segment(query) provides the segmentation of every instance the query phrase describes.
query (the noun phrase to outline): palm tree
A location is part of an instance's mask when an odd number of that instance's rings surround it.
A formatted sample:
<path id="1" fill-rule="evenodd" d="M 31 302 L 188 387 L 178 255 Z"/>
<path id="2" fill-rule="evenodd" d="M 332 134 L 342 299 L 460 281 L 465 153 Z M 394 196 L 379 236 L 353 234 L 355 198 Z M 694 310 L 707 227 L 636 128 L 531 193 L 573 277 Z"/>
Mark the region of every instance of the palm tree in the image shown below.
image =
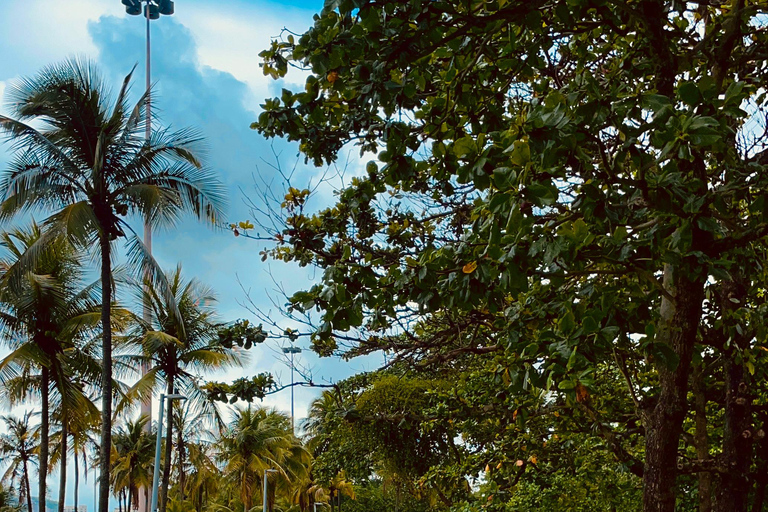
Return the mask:
<path id="1" fill-rule="evenodd" d="M 120 216 L 135 212 L 152 225 L 172 224 L 184 210 L 212 222 L 219 220 L 223 188 L 201 164 L 193 151 L 200 138 L 188 130 L 171 133 L 167 131 L 155 132 L 148 141 L 143 139 L 146 95 L 132 108 L 127 95 L 131 74 L 127 75 L 112 107 L 109 92 L 92 63 L 70 60 L 46 68 L 35 77 L 19 80 L 6 88 L 14 118 L 0 115 L 0 127 L 13 141 L 17 152 L 1 182 L 6 197 L 0 205 L 0 220 L 27 210 L 43 208 L 56 211 L 45 222 L 49 238 L 64 236 L 86 248 L 98 241 L 101 259 L 102 389 L 100 512 L 109 512 L 109 452 L 111 445 L 112 403 L 112 331 L 110 320 L 112 297 L 111 267 L 112 241 L 123 236 L 128 225 Z M 133 260 L 145 256 L 143 245 L 134 237 Z M 147 263 L 147 273 L 156 269 Z"/>
<path id="2" fill-rule="evenodd" d="M 186 481 L 186 492 L 189 497 L 196 512 L 202 512 L 203 508 L 203 504 L 207 502 L 210 496 L 220 490 L 221 478 L 221 474 L 214 460 L 213 445 L 203 440 L 202 441 L 187 443 L 188 453 L 189 469 Z"/>
<path id="3" fill-rule="evenodd" d="M 273 469 L 277 471 L 277 484 L 281 485 L 296 479 L 306 472 L 309 455 L 298 440 L 293 434 L 289 417 L 273 409 L 250 407 L 236 409 L 234 418 L 220 436 L 218 444 L 220 451 L 219 458 L 225 464 L 224 473 L 231 481 L 237 484 L 241 500 L 245 511 L 250 511 L 253 505 L 253 498 L 261 484 L 265 469 Z M 271 507 L 274 502 L 274 493 L 267 497 Z"/>
<path id="4" fill-rule="evenodd" d="M 166 277 L 169 293 L 164 296 L 150 281 L 136 289 L 142 300 L 141 304 L 150 304 L 153 320 L 151 324 L 140 322 L 138 330 L 126 338 L 126 350 L 130 352 L 136 347 L 141 348 L 141 354 L 134 355 L 133 359 L 148 366 L 149 370 L 133 387 L 135 394 L 145 400 L 148 393 L 162 383 L 168 395 L 178 389 L 187 397 L 190 404 L 211 418 L 218 419 L 216 408 L 197 384 L 199 373 L 241 364 L 242 360 L 237 351 L 220 344 L 218 335 L 221 324 L 216 320 L 213 308 L 215 297 L 212 290 L 194 279 L 185 280 L 179 265 L 174 271 L 168 273 Z M 166 440 L 160 502 L 160 512 L 165 512 L 171 467 L 173 420 L 167 422 Z M 173 408 L 168 414 L 173 419 Z"/>
<path id="5" fill-rule="evenodd" d="M 0 483 L 0 512 L 20 512 L 21 508 L 16 499 L 14 490 L 10 487 L 6 487 Z"/>
<path id="6" fill-rule="evenodd" d="M 10 416 L 4 416 L 0 417 L 5 423 L 8 433 L 0 435 L 0 453 L 9 466 L 1 480 L 9 482 L 11 486 L 19 479 L 19 495 L 20 501 L 26 499 L 28 512 L 33 512 L 32 506 L 29 473 L 29 466 L 35 463 L 37 451 L 39 447 L 38 442 L 39 434 L 38 429 L 30 424 L 32 412 L 26 411 L 21 419 Z"/>
<path id="7" fill-rule="evenodd" d="M 98 375 L 94 354 L 81 342 L 97 327 L 98 313 L 97 285 L 84 286 L 78 254 L 66 240 L 58 239 L 41 250 L 34 249 L 43 236 L 40 227 L 33 223 L 30 227 L 0 234 L 0 245 L 5 253 L 0 265 L 3 272 L 0 278 L 0 341 L 12 351 L 0 362 L 0 380 L 12 403 L 23 401 L 31 395 L 39 393 L 41 404 L 39 479 L 40 512 L 44 512 L 49 462 L 49 439 L 52 392 L 56 395 L 61 416 L 72 410 L 78 415 L 96 410 L 75 385 L 75 372 L 85 372 L 86 380 L 94 381 Z M 20 269 L 29 252 L 38 250 L 32 266 L 25 269 L 21 283 L 13 286 L 9 279 Z"/>
<path id="8" fill-rule="evenodd" d="M 147 489 L 151 488 L 155 436 L 145 432 L 145 426 L 150 418 L 142 416 L 136 420 L 127 422 L 122 426 L 118 427 L 113 437 L 111 485 L 116 496 L 122 491 L 127 493 L 128 509 L 135 508 L 139 502 L 139 489 Z"/>

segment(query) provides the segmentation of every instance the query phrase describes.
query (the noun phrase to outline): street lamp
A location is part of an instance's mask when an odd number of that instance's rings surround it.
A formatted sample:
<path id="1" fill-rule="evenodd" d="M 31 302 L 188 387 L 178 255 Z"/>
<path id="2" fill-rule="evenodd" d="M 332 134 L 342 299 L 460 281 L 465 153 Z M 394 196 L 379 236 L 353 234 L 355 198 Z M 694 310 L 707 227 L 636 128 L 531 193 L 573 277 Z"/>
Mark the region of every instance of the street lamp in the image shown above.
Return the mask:
<path id="1" fill-rule="evenodd" d="M 267 512 L 268 502 L 268 473 L 275 473 L 278 471 L 274 469 L 264 469 L 263 486 L 263 507 L 262 512 Z"/>
<path id="2" fill-rule="evenodd" d="M 162 15 L 171 15 L 175 12 L 173 0 L 121 0 L 128 14 L 136 16 L 142 14 L 142 3 L 144 3 L 143 13 L 146 20 L 146 119 L 145 136 L 146 144 L 149 145 L 151 136 L 151 102 L 150 98 L 151 80 L 151 54 L 150 21 L 157 19 Z M 151 255 L 152 234 L 148 219 L 145 219 L 144 228 L 144 243 Z M 143 307 L 143 320 L 147 323 L 151 323 L 151 304 L 145 299 Z M 141 413 L 151 419 L 151 399 L 146 403 L 142 403 Z M 142 377 L 149 371 L 149 363 L 141 363 Z M 147 421 L 147 428 L 151 422 Z"/>
<path id="3" fill-rule="evenodd" d="M 159 477 L 161 446 L 165 400 L 185 400 L 188 398 L 176 393 L 167 395 L 163 394 L 160 395 L 160 405 L 158 417 L 158 423 L 156 439 L 155 463 L 154 467 L 153 478 L 152 498 L 150 512 L 156 512 L 158 504 Z"/>
<path id="4" fill-rule="evenodd" d="M 301 348 L 294 346 L 288 347 L 282 347 L 282 352 L 285 354 L 290 354 L 291 382 L 291 418 L 292 432 L 295 436 L 294 417 L 294 355 L 297 353 L 301 353 Z"/>

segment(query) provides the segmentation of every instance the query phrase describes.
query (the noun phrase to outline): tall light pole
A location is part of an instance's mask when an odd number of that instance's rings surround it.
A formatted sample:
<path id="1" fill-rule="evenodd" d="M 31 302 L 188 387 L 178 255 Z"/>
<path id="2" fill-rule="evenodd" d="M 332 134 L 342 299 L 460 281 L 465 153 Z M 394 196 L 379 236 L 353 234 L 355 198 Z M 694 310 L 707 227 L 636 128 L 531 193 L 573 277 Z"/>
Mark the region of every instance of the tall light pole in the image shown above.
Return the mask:
<path id="1" fill-rule="evenodd" d="M 159 484 L 159 476 L 163 422 L 165 400 L 169 400 L 169 408 L 172 400 L 186 400 L 185 396 L 176 393 L 167 395 L 161 393 L 160 398 L 160 404 L 158 418 L 154 467 L 153 473 L 152 498 L 150 512 L 157 512 Z M 169 438 L 168 442 L 172 441 Z"/>
<path id="2" fill-rule="evenodd" d="M 121 0 L 126 10 L 129 15 L 139 15 L 143 13 L 146 20 L 146 72 L 146 117 L 145 136 L 146 144 L 150 145 L 151 133 L 151 40 L 150 21 L 158 19 L 162 15 L 171 16 L 175 11 L 173 0 Z M 145 219 L 144 226 L 144 243 L 150 253 L 152 248 L 152 233 L 149 219 Z M 143 306 L 143 320 L 148 324 L 151 320 L 151 306 L 146 299 Z M 151 418 L 151 399 L 147 402 L 142 404 L 141 413 Z M 149 372 L 149 363 L 142 363 L 142 376 Z M 148 427 L 151 422 L 147 421 Z M 142 3 L 145 4 L 142 10 Z"/>
<path id="3" fill-rule="evenodd" d="M 146 66 L 145 70 L 146 86 L 145 92 L 146 98 L 146 115 L 145 138 L 148 147 L 150 143 L 151 134 L 151 40 L 150 21 L 159 18 L 161 14 L 168 16 L 174 14 L 174 2 L 170 0 L 121 0 L 128 15 L 137 16 L 143 14 L 146 20 Z M 140 413 L 148 418 L 145 429 L 148 433 L 150 429 L 152 413 L 152 396 L 147 400 L 142 402 Z M 152 231 L 149 219 L 145 219 L 144 226 L 144 243 L 151 255 L 152 248 Z M 148 292 L 143 303 L 142 320 L 148 325 L 151 321 L 152 312 Z M 146 494 L 140 491 L 139 512 L 147 512 Z M 150 368 L 148 362 L 141 362 L 141 369 L 142 377 L 148 373 Z M 144 278 L 147 279 L 149 275 L 147 271 Z"/>
<path id="4" fill-rule="evenodd" d="M 294 413 L 294 355 L 301 352 L 301 348 L 294 346 L 284 347 L 283 346 L 282 351 L 285 354 L 290 354 L 291 382 L 291 418 L 292 432 L 295 436 Z"/>
<path id="5" fill-rule="evenodd" d="M 268 502 L 268 474 L 278 472 L 274 469 L 265 469 L 263 479 L 263 507 L 262 512 L 267 512 Z"/>

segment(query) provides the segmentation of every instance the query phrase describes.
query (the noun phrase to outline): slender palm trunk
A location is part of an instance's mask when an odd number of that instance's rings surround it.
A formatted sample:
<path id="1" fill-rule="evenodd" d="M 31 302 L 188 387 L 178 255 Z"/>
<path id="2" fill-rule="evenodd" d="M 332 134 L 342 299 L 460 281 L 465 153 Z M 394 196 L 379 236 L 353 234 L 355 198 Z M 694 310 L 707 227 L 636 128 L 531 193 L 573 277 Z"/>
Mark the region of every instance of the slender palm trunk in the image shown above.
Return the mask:
<path id="1" fill-rule="evenodd" d="M 112 297 L 111 278 L 111 260 L 109 235 L 103 227 L 100 234 L 101 264 L 102 305 L 101 317 L 102 325 L 102 369 L 101 382 L 102 390 L 101 423 L 100 465 L 99 498 L 99 512 L 109 512 L 109 495 L 110 487 L 109 483 L 111 440 L 112 392 L 112 338 L 110 318 Z"/>
<path id="2" fill-rule="evenodd" d="M 62 419 L 61 442 L 61 453 L 59 470 L 60 476 L 59 490 L 58 507 L 58 512 L 64 512 L 66 496 L 67 466 L 68 444 L 68 438 L 69 434 L 67 426 L 66 415 L 64 415 Z"/>
<path id="3" fill-rule="evenodd" d="M 23 474 L 25 491 L 28 511 L 33 512 L 31 496 L 31 490 L 29 478 L 29 473 L 28 462 L 25 458 L 23 465 Z"/>
<path id="4" fill-rule="evenodd" d="M 78 452 L 77 445 L 73 439 L 74 455 L 74 508 L 75 512 L 78 512 L 78 504 L 79 482 L 79 469 Z"/>
<path id="5" fill-rule="evenodd" d="M 164 462 L 162 484 L 161 489 L 160 512 L 166 512 L 171 468 L 171 458 L 173 439 L 172 434 L 173 420 L 173 401 L 168 399 L 168 409 L 167 414 L 168 418 L 166 428 L 166 433 L 165 437 L 166 441 L 164 457 Z M 167 394 L 169 395 L 173 393 L 174 378 L 169 375 L 167 385 Z"/>
<path id="6" fill-rule="evenodd" d="M 49 447 L 49 391 L 50 379 L 48 367 L 43 366 L 41 372 L 41 414 L 40 437 L 38 484 L 39 503 L 38 506 L 39 512 L 46 512 L 45 507 L 45 503 L 47 492 L 46 484 L 48 469 Z"/>

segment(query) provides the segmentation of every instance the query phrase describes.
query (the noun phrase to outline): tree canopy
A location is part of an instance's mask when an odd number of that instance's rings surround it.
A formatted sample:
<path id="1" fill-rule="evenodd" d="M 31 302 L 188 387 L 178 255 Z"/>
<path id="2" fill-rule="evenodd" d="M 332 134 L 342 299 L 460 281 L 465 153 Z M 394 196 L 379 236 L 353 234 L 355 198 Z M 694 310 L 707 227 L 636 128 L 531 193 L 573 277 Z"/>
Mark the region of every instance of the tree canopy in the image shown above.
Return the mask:
<path id="1" fill-rule="evenodd" d="M 267 100 L 254 128 L 264 135 L 297 141 L 302 154 L 316 165 L 332 163 L 352 144 L 372 160 L 338 192 L 336 203 L 317 212 L 306 209 L 308 191 L 290 188 L 282 205 L 286 226 L 275 234 L 274 258 L 323 268 L 321 282 L 290 297 L 289 310 L 320 314 L 310 333 L 315 351 L 326 356 L 346 347 L 348 357 L 387 349 L 414 369 L 454 372 L 456 400 L 444 402 L 443 419 L 468 418 L 469 435 L 495 429 L 496 454 L 504 455 L 536 428 L 534 419 L 566 409 L 573 421 L 554 421 L 542 434 L 542 442 L 589 427 L 607 453 L 642 480 L 644 512 L 670 512 L 698 486 L 702 508 L 725 512 L 761 509 L 766 488 L 764 438 L 766 352 L 764 238 L 768 235 L 766 121 L 767 5 L 757 1 L 580 0 L 406 1 L 328 0 L 306 34 L 287 34 L 262 53 L 264 74 L 281 79 L 295 66 L 305 71 L 305 87 Z M 503 511 L 528 465 L 502 464 L 485 508 Z M 489 451 L 464 469 L 477 475 L 494 460 Z"/>

